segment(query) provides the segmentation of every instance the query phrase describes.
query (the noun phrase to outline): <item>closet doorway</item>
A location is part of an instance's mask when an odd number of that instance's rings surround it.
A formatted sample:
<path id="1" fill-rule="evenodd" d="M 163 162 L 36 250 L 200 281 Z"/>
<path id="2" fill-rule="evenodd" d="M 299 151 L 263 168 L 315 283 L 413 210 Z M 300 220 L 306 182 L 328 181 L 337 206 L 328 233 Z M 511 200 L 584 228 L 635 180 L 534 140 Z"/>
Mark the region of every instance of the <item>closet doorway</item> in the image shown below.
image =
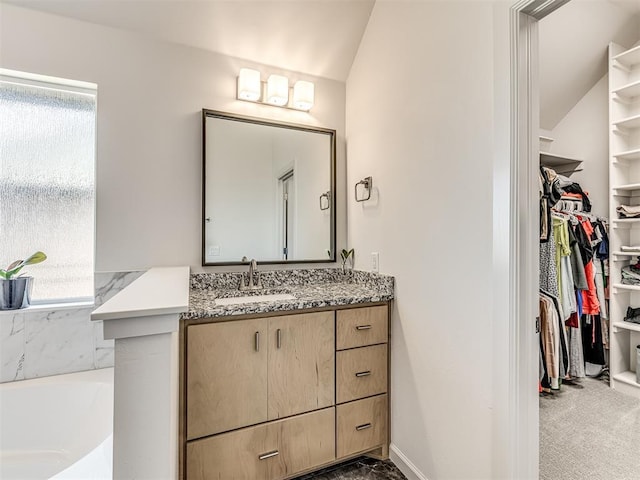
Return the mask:
<path id="1" fill-rule="evenodd" d="M 609 465 L 607 469 L 580 475 L 581 464 L 574 465 L 575 470 L 569 470 L 575 459 L 561 458 L 563 449 L 554 451 L 544 447 L 548 432 L 549 412 L 556 414 L 552 400 L 541 399 L 530 391 L 530 385 L 537 383 L 540 360 L 540 351 L 536 320 L 538 311 L 539 263 L 540 245 L 531 239 L 539 237 L 540 226 L 537 222 L 540 209 L 538 198 L 539 155 L 542 148 L 538 129 L 547 112 L 540 115 L 542 74 L 540 51 L 544 22 L 555 21 L 586 2 L 582 0 L 571 0 L 571 4 L 554 14 L 569 1 L 522 1 L 512 7 L 512 172 L 511 180 L 514 229 L 511 243 L 516 258 L 511 271 L 516 284 L 511 298 L 514 321 L 511 326 L 511 337 L 516 348 L 512 352 L 515 374 L 512 404 L 514 410 L 512 430 L 516 439 L 514 477 L 546 479 L 555 478 L 635 478 L 636 468 L 629 448 L 612 448 L 613 437 L 598 436 L 590 429 L 598 422 L 581 422 L 573 427 L 579 436 L 585 434 L 590 443 L 589 451 Z M 601 396 L 608 409 L 618 408 L 618 417 L 614 416 L 600 427 L 603 432 L 611 430 L 624 414 L 634 411 L 639 405 L 637 397 L 623 395 L 617 390 L 610 389 L 606 383 L 588 379 L 581 385 L 590 395 Z M 609 191 L 608 178 L 609 149 L 598 160 L 606 165 L 602 173 L 579 174 L 584 180 L 585 190 L 592 190 L 599 216 L 609 217 Z M 549 398 L 556 398 L 558 406 L 572 395 L 574 405 L 584 401 L 568 385 L 563 393 L 556 384 Z M 601 7 L 615 5 L 627 9 L 629 16 L 640 15 L 640 8 L 631 6 L 631 2 L 611 0 L 591 1 Z M 566 40 L 581 41 L 570 36 L 572 23 L 584 18 L 575 14 L 567 24 Z M 628 49 L 639 42 L 640 37 L 622 42 Z M 610 38 L 602 44 L 601 52 L 604 56 L 608 43 L 617 39 Z M 609 134 L 609 125 L 606 121 L 601 134 L 606 138 Z M 608 85 L 603 92 L 603 101 L 608 102 L 609 90 Z M 594 167 L 593 163 L 585 162 L 584 168 Z M 555 463 L 555 471 L 544 462 Z M 630 429 L 637 429 L 640 425 L 631 423 Z M 606 106 L 602 117 L 608 117 Z M 525 219 L 521 212 L 530 212 Z M 538 471 L 538 461 L 543 462 Z"/>

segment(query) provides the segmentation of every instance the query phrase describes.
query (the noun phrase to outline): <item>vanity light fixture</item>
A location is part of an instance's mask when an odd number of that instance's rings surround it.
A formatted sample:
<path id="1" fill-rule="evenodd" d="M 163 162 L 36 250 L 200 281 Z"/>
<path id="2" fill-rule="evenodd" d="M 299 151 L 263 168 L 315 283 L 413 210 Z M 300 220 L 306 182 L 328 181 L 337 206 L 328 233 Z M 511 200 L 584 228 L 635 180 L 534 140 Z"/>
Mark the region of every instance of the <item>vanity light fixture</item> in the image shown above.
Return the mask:
<path id="1" fill-rule="evenodd" d="M 238 76 L 237 95 L 238 99 L 257 102 L 261 96 L 261 87 L 260 72 L 256 70 L 245 68 L 241 68 Z"/>
<path id="2" fill-rule="evenodd" d="M 312 82 L 304 81 L 300 80 L 295 83 L 293 89 L 293 104 L 294 108 L 301 110 L 307 111 L 311 109 L 314 104 L 314 85 Z"/>
<path id="3" fill-rule="evenodd" d="M 267 84 L 267 103 L 278 106 L 286 106 L 288 102 L 288 92 L 289 88 L 288 83 L 288 79 L 284 76 L 272 74 L 268 77 Z"/>
<path id="4" fill-rule="evenodd" d="M 315 88 L 312 82 L 301 80 L 296 82 L 292 89 L 289 86 L 289 82 L 287 77 L 280 75 L 273 74 L 268 77 L 267 82 L 262 82 L 259 71 L 247 68 L 241 68 L 237 80 L 237 89 L 236 98 L 240 100 L 305 111 L 309 111 L 314 105 L 314 93 Z"/>

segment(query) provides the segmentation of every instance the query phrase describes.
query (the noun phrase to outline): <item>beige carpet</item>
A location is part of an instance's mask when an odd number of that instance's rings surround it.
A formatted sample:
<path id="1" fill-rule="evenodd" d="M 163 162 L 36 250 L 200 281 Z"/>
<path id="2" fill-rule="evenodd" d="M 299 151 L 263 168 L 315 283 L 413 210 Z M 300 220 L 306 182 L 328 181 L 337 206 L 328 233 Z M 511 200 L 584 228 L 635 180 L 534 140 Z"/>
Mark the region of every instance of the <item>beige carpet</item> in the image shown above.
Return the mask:
<path id="1" fill-rule="evenodd" d="M 584 379 L 581 383 L 583 389 L 563 385 L 561 392 L 540 399 L 540 480 L 640 480 L 640 400 L 613 390 L 602 380 Z"/>

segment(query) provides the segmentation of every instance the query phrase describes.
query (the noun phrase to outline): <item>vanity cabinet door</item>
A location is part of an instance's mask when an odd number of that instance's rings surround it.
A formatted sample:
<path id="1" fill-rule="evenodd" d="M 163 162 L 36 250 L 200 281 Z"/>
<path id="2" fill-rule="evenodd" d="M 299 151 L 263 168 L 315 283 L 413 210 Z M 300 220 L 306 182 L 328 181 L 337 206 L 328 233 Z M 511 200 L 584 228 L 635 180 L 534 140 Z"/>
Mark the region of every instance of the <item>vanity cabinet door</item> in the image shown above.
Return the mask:
<path id="1" fill-rule="evenodd" d="M 269 420 L 281 418 L 334 405 L 335 391 L 335 343 L 334 312 L 319 312 L 275 317 L 269 318 L 269 332 L 268 367 L 269 383 L 268 416 Z"/>
<path id="2" fill-rule="evenodd" d="M 267 421 L 267 323 L 264 318 L 253 320 L 232 321 L 189 326 L 187 330 L 187 416 L 186 433 L 189 440 Z"/>
<path id="3" fill-rule="evenodd" d="M 335 460 L 335 408 L 326 409 L 193 441 L 187 443 L 186 456 L 186 479 L 191 480 L 279 480 L 309 469 Z"/>

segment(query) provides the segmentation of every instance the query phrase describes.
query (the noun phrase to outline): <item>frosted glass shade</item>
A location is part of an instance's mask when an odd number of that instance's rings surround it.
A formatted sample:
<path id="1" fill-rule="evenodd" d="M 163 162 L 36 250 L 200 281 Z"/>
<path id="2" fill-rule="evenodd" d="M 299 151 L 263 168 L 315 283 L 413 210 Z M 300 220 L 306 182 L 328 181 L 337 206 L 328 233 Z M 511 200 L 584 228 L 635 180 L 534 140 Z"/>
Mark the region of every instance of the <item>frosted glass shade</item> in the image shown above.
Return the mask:
<path id="1" fill-rule="evenodd" d="M 278 75 L 270 75 L 267 82 L 267 103 L 279 106 L 285 106 L 288 102 L 288 80 L 286 77 Z"/>
<path id="2" fill-rule="evenodd" d="M 301 110 L 308 111 L 313 107 L 314 103 L 314 85 L 312 82 L 304 81 L 297 81 L 294 86 L 293 91 L 293 104 L 294 108 Z"/>
<path id="3" fill-rule="evenodd" d="M 261 95 L 261 87 L 260 72 L 256 70 L 241 67 L 238 78 L 238 89 L 237 98 L 243 100 L 254 101 L 258 101 Z"/>

